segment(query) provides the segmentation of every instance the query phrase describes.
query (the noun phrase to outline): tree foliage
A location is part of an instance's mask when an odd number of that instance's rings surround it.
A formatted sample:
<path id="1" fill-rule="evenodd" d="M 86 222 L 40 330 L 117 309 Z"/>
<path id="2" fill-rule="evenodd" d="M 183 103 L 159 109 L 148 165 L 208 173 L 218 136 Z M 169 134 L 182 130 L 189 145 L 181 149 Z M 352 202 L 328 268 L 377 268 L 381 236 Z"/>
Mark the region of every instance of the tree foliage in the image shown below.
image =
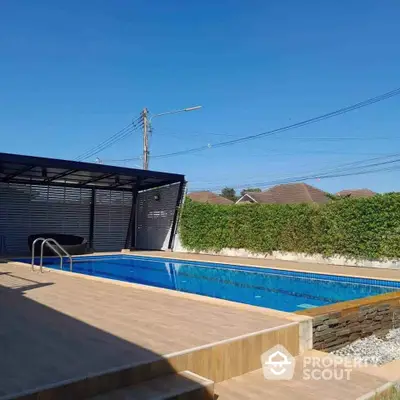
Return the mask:
<path id="1" fill-rule="evenodd" d="M 218 205 L 198 203 L 187 200 L 182 213 L 180 228 L 182 242 L 185 247 L 193 250 L 216 251 L 226 248 L 243 248 L 254 252 L 270 253 L 275 250 L 313 254 L 319 253 L 326 256 L 341 255 L 350 258 L 378 259 L 383 258 L 400 258 L 400 194 L 385 194 L 367 198 L 345 198 L 322 205 L 306 204 L 245 204 L 239 207 L 235 205 Z"/>
<path id="2" fill-rule="evenodd" d="M 221 192 L 221 196 L 228 199 L 234 201 L 235 203 L 238 198 L 237 197 L 236 192 L 234 188 L 225 187 Z"/>

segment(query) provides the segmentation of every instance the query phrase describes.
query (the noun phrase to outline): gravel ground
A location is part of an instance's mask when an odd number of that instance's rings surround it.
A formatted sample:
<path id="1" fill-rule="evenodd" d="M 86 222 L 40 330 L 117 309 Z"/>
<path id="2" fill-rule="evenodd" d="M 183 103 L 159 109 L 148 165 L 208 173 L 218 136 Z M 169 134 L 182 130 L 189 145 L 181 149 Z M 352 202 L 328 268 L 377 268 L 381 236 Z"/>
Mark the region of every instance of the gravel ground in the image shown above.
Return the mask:
<path id="1" fill-rule="evenodd" d="M 371 336 L 358 340 L 343 348 L 333 352 L 333 354 L 344 357 L 359 358 L 368 363 L 382 365 L 394 360 L 400 359 L 400 328 L 391 330 L 384 338 L 378 338 L 375 336 Z"/>

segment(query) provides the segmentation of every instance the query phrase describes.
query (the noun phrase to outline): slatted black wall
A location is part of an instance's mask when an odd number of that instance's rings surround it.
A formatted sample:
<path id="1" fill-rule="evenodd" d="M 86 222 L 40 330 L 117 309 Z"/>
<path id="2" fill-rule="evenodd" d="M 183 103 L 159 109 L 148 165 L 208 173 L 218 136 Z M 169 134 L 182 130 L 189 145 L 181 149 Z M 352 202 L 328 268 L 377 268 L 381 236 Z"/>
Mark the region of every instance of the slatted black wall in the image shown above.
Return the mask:
<path id="1" fill-rule="evenodd" d="M 94 239 L 93 246 L 96 251 L 119 251 L 125 247 L 125 241 L 129 222 L 132 202 L 132 192 L 118 192 L 114 191 L 97 189 L 95 197 Z"/>
<path id="2" fill-rule="evenodd" d="M 73 234 L 85 237 L 89 241 L 90 229 L 91 189 L 83 188 L 70 188 L 55 186 L 23 185 L 19 184 L 0 183 L 0 254 L 5 254 L 18 255 L 28 255 L 29 251 L 27 239 L 29 235 L 43 233 L 58 233 Z M 179 187 L 179 183 L 141 192 L 138 194 L 136 214 L 136 247 L 140 249 L 167 249 L 176 208 Z M 132 204 L 132 192 L 125 192 L 96 189 L 93 235 L 93 247 L 95 251 L 119 251 L 124 248 L 129 223 Z"/>
<path id="3" fill-rule="evenodd" d="M 29 254 L 27 238 L 30 234 L 45 233 L 60 233 L 80 235 L 88 239 L 89 229 L 91 190 L 87 189 L 58 187 L 54 186 L 40 186 L 0 183 L 0 235 L 5 239 L 5 243 L 8 253 L 18 255 Z M 4 254 L 4 244 L 0 250 Z"/>
<path id="4" fill-rule="evenodd" d="M 171 234 L 171 230 L 176 209 L 177 200 L 180 183 L 170 185 L 145 191 L 139 193 L 137 203 L 137 225 L 136 248 L 141 249 L 164 250 L 168 248 L 169 239 Z"/>

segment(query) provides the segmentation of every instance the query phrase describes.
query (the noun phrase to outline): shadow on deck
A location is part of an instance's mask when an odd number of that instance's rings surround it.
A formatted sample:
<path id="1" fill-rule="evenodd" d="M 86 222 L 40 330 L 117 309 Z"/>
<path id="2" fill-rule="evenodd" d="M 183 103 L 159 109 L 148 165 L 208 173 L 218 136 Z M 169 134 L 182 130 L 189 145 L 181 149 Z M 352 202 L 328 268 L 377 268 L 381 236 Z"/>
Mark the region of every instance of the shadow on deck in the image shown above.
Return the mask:
<path id="1" fill-rule="evenodd" d="M 37 399 L 39 394 L 47 399 L 79 399 L 93 396 L 161 376 L 176 373 L 175 369 L 162 356 L 67 315 L 58 310 L 46 306 L 24 296 L 27 291 L 36 289 L 53 284 L 21 278 L 8 271 L 1 272 L 0 283 L 7 279 L 6 286 L 0 284 L 0 399 L 20 398 L 25 399 Z M 179 375 L 179 383 L 184 386 L 187 377 Z M 213 398 L 207 390 L 201 399 Z"/>

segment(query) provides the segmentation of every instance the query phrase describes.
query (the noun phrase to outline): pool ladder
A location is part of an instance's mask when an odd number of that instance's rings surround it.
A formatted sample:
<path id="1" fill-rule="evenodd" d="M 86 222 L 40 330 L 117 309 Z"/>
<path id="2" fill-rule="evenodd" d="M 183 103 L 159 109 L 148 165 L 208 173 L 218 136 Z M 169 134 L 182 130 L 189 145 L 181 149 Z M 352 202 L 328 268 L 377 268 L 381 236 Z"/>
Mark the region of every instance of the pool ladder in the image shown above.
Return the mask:
<path id="1" fill-rule="evenodd" d="M 70 267 L 70 271 L 72 271 L 72 258 L 70 254 L 54 239 L 50 238 L 45 239 L 45 238 L 40 237 L 35 239 L 32 245 L 32 260 L 31 267 L 33 272 L 34 270 L 35 246 L 38 241 L 42 241 L 41 245 L 40 260 L 40 272 L 43 272 L 43 259 L 44 245 L 46 245 L 55 253 L 60 257 L 60 269 L 63 270 L 63 257 L 62 253 L 69 258 Z"/>

